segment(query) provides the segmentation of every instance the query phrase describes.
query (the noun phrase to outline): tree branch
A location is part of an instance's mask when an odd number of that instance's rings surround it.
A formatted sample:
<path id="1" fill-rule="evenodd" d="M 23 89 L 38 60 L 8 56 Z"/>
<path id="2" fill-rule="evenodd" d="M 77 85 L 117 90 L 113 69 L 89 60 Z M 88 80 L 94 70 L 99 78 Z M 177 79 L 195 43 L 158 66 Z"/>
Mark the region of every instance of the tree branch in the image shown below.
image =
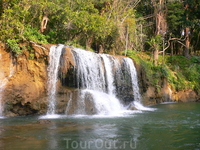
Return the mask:
<path id="1" fill-rule="evenodd" d="M 186 40 L 186 36 L 183 40 L 182 37 L 182 36 L 179 38 L 171 38 L 167 41 L 168 45 L 167 47 L 162 50 L 164 51 L 160 51 L 159 54 L 164 52 L 168 49 L 170 45 L 170 41 L 175 41 L 176 39 L 177 42 L 185 47 L 187 46 L 180 41 L 185 41 Z"/>
<path id="2" fill-rule="evenodd" d="M 48 50 L 46 48 L 36 44 L 35 42 L 31 41 L 29 42 L 35 45 L 34 46 L 42 48 L 44 50 Z"/>
<path id="3" fill-rule="evenodd" d="M 167 47 L 162 50 L 164 51 L 160 51 L 158 54 L 165 52 L 169 47 L 170 45 L 170 40 L 167 41 L 168 45 Z"/>
<path id="4" fill-rule="evenodd" d="M 176 41 L 179 43 L 185 47 L 186 47 L 186 45 L 179 41 Z"/>

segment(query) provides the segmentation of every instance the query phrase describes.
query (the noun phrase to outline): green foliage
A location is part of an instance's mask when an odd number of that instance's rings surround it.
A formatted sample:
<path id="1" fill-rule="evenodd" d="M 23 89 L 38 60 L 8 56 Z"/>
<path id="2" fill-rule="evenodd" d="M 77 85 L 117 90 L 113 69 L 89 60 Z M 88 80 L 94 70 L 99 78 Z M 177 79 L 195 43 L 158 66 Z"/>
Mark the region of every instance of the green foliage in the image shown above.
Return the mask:
<path id="1" fill-rule="evenodd" d="M 39 33 L 38 31 L 39 30 L 35 28 L 31 28 L 29 25 L 27 28 L 26 26 L 24 33 L 23 33 L 25 40 L 32 41 L 38 43 L 47 43 L 46 37 L 47 38 L 45 35 Z"/>
<path id="2" fill-rule="evenodd" d="M 166 63 L 169 65 L 172 65 L 171 69 L 175 71 L 177 71 L 181 69 L 186 69 L 187 68 L 189 64 L 188 59 L 183 56 L 179 55 L 175 56 L 173 56 L 168 58 Z"/>
<path id="3" fill-rule="evenodd" d="M 197 69 L 196 65 L 193 65 L 187 68 L 183 71 L 183 74 L 186 78 L 186 80 L 191 81 L 198 81 L 200 76 L 198 75 L 200 75 Z"/>
<path id="4" fill-rule="evenodd" d="M 167 64 L 170 68 L 172 73 L 170 75 L 168 78 L 168 80 L 171 84 L 176 90 L 181 90 L 186 88 L 191 89 L 193 89 L 197 91 L 200 89 L 200 72 L 199 57 L 197 56 L 192 56 L 191 59 L 188 59 L 183 56 L 176 55 L 178 56 L 169 57 L 167 60 Z"/>
<path id="5" fill-rule="evenodd" d="M 134 55 L 138 52 L 130 49 L 127 49 L 127 51 L 126 56 L 129 57 L 134 57 Z M 125 52 L 121 53 L 124 55 Z"/>
<path id="6" fill-rule="evenodd" d="M 167 4 L 168 11 L 167 20 L 169 28 L 168 27 L 169 31 L 169 32 L 173 33 L 173 36 L 175 36 L 179 37 L 180 35 L 180 29 L 183 28 L 184 20 L 183 18 L 186 16 L 184 16 L 184 12 L 185 10 L 183 8 L 182 3 L 178 2 L 172 2 Z M 176 11 L 173 10 L 176 8 Z"/>
<path id="7" fill-rule="evenodd" d="M 150 45 L 150 49 L 153 50 L 159 50 L 161 48 L 162 42 L 162 38 L 160 34 L 155 36 L 154 36 L 149 39 L 146 40 L 146 42 Z"/>
<path id="8" fill-rule="evenodd" d="M 168 25 L 168 36 L 179 38 L 180 37 L 185 35 L 182 34 L 183 32 L 186 27 L 189 28 L 190 32 L 190 37 L 189 35 L 190 41 L 190 48 L 193 52 L 194 51 L 200 46 L 200 42 L 196 42 L 198 38 L 200 29 L 199 22 L 200 24 L 200 17 L 199 19 L 200 13 L 200 4 L 197 0 L 193 1 L 186 0 L 184 1 L 172 1 L 167 4 L 167 7 L 168 13 L 166 17 Z M 176 49 L 181 48 L 177 46 Z"/>
<path id="9" fill-rule="evenodd" d="M 35 58 L 35 54 L 31 53 L 30 55 L 29 53 L 29 59 L 34 59 Z"/>
<path id="10" fill-rule="evenodd" d="M 150 57 L 148 53 L 137 52 L 133 51 L 130 56 L 130 57 L 134 59 L 137 64 L 141 66 L 141 69 L 146 73 L 144 73 L 146 77 L 147 83 L 152 86 L 153 86 L 159 91 L 162 86 L 161 84 L 163 79 L 166 79 L 169 83 L 173 89 L 178 91 L 186 89 L 192 89 L 196 91 L 198 93 L 200 90 L 200 67 L 199 58 L 198 56 L 194 56 L 189 59 L 188 59 L 183 56 L 167 56 L 166 64 L 164 64 L 156 66 L 150 61 L 149 62 Z"/>
<path id="11" fill-rule="evenodd" d="M 12 52 L 13 52 L 17 55 L 23 54 L 22 53 L 22 51 L 19 46 L 17 42 L 19 41 L 12 39 L 8 39 L 6 43 L 10 48 Z"/>
<path id="12" fill-rule="evenodd" d="M 141 60 L 138 56 L 140 53 L 138 51 L 127 49 L 127 53 L 126 56 L 131 58 L 137 63 L 135 64 L 140 64 Z M 125 52 L 123 51 L 122 55 L 124 55 Z"/>
<path id="13" fill-rule="evenodd" d="M 125 42 L 124 36 L 126 33 L 126 28 L 129 27 L 129 43 L 128 47 L 132 49 L 134 41 L 135 27 L 135 20 L 134 16 L 135 12 L 132 6 L 131 0 L 125 1 L 118 1 L 114 3 L 110 0 L 103 0 L 99 1 L 89 0 L 73 0 L 75 1 L 67 0 L 52 0 L 47 2 L 46 0 L 23 0 L 19 1 L 15 0 L 13 1 L 2 1 L 2 7 L 3 13 L 0 13 L 1 17 L 0 22 L 0 33 L 1 41 L 5 42 L 9 39 L 16 39 L 20 42 L 29 41 L 33 41 L 39 43 L 47 43 L 47 41 L 50 43 L 65 43 L 68 41 L 76 41 L 75 45 L 76 44 L 80 45 L 80 46 L 89 48 L 89 49 L 98 47 L 101 45 L 105 51 L 109 52 L 111 51 L 115 51 L 115 53 L 120 53 L 121 49 L 125 47 Z M 47 27 L 42 35 L 38 32 L 40 28 L 41 22 L 44 15 L 47 15 L 49 19 Z"/>
<path id="14" fill-rule="evenodd" d="M 41 13 L 45 6 L 43 2 L 46 2 L 42 0 L 38 2 L 37 0 L 29 1 L 30 0 L 25 0 L 17 1 L 19 0 L 15 0 L 13 1 L 3 1 L 3 12 L 1 16 L 0 23 L 0 28 L 1 28 L 0 32 L 1 42 L 5 42 L 16 55 L 17 56 L 23 53 L 22 49 L 25 50 L 29 48 L 27 47 L 20 47 L 20 43 L 23 43 L 29 41 L 33 41 L 39 43 L 47 43 L 46 36 L 41 34 L 38 32 L 40 25 L 40 19 Z"/>
<path id="15" fill-rule="evenodd" d="M 194 54 L 191 58 L 191 62 L 194 63 L 200 63 L 200 56 L 196 56 Z"/>

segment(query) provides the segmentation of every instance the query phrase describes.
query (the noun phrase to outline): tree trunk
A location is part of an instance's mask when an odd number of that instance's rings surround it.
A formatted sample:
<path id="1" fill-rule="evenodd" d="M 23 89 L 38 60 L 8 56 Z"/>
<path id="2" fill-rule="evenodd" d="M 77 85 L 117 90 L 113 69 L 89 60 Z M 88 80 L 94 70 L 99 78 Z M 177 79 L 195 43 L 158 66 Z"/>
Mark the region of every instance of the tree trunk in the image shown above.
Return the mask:
<path id="1" fill-rule="evenodd" d="M 185 38 L 186 36 L 185 44 L 184 53 L 183 53 L 186 58 L 189 58 L 189 50 L 190 46 L 189 35 L 189 27 L 186 27 L 185 30 Z M 187 8 L 189 8 L 189 4 L 187 3 L 186 3 L 184 8 L 186 9 L 186 20 L 188 21 L 189 20 L 188 17 L 188 13 L 189 9 Z"/>
<path id="2" fill-rule="evenodd" d="M 185 46 L 186 46 L 184 50 L 184 56 L 188 58 L 189 58 L 189 50 L 190 46 L 189 35 L 189 29 L 190 28 L 186 27 L 185 32 L 186 38 L 185 42 Z"/>
<path id="3" fill-rule="evenodd" d="M 157 49 L 153 51 L 153 52 L 154 65 L 156 66 L 158 62 L 158 58 L 159 50 Z"/>
<path id="4" fill-rule="evenodd" d="M 172 51 L 174 51 L 173 46 L 174 48 L 174 43 L 172 41 L 170 47 L 171 45 L 171 55 L 172 57 L 174 52 Z"/>
<path id="5" fill-rule="evenodd" d="M 164 13 L 165 5 L 164 0 L 158 0 L 160 1 L 152 0 L 151 1 L 154 7 L 154 12 L 156 15 L 156 28 L 155 35 L 161 35 L 163 38 L 165 35 L 165 33 L 167 29 L 167 23 L 165 17 L 165 11 Z M 154 65 L 157 65 L 158 61 L 159 49 L 157 48 L 153 51 Z M 164 57 L 163 55 L 163 59 L 164 61 Z"/>
<path id="6" fill-rule="evenodd" d="M 93 41 L 93 38 L 91 37 L 90 37 L 86 39 L 86 49 L 92 48 L 91 47 Z"/>

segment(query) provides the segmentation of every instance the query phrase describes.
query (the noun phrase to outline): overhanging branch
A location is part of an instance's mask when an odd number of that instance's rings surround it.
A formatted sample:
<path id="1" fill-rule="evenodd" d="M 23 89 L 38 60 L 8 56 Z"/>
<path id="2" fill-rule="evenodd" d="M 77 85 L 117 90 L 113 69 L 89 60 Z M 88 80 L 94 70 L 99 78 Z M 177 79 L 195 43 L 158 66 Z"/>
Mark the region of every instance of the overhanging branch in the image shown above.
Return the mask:
<path id="1" fill-rule="evenodd" d="M 177 41 L 177 42 L 185 47 L 187 46 L 183 43 L 180 41 L 185 41 L 186 40 L 186 36 L 183 40 L 182 37 L 179 38 L 172 38 L 168 39 L 167 43 L 168 43 L 167 47 L 162 50 L 164 51 L 160 51 L 159 54 L 164 52 L 168 49 L 170 45 L 170 41 Z"/>
<path id="2" fill-rule="evenodd" d="M 32 41 L 29 42 L 35 45 L 34 46 L 42 48 L 44 50 L 48 50 L 44 47 L 39 45 Z"/>

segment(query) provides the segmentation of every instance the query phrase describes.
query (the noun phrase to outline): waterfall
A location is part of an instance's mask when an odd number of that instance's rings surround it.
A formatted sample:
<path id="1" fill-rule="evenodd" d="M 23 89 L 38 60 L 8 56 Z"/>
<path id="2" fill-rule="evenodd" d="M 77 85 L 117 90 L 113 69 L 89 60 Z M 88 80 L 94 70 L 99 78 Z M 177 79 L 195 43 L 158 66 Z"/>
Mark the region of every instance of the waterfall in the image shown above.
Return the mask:
<path id="1" fill-rule="evenodd" d="M 60 60 L 60 58 L 64 45 L 55 46 L 55 45 L 50 48 L 49 57 L 49 65 L 47 69 L 48 75 L 47 89 L 48 95 L 48 102 L 49 102 L 48 106 L 47 115 L 53 115 L 55 114 L 56 102 L 56 86 L 58 78 L 58 72 Z"/>
<path id="2" fill-rule="evenodd" d="M 124 61 L 126 69 L 129 70 L 130 75 L 131 79 L 132 88 L 134 96 L 134 101 L 136 102 L 140 102 L 141 98 L 141 96 L 139 90 L 137 75 L 137 72 L 133 62 L 130 58 L 124 58 Z"/>
<path id="3" fill-rule="evenodd" d="M 77 48 L 73 48 L 72 53 L 74 57 L 76 72 L 76 78 L 77 84 L 79 89 L 81 89 L 80 96 L 78 100 L 77 107 L 75 114 L 87 114 L 87 109 L 88 105 L 92 103 L 95 107 L 90 108 L 93 112 L 95 114 L 103 115 L 107 114 L 111 115 L 118 114 L 122 112 L 126 109 L 123 105 L 122 100 L 117 97 L 117 91 L 121 91 L 124 83 L 129 87 L 131 86 L 134 97 L 132 100 L 139 102 L 141 98 L 138 85 L 137 74 L 133 61 L 129 58 L 123 57 L 118 58 L 110 55 L 104 54 L 98 54 Z"/>
<path id="4" fill-rule="evenodd" d="M 107 90 L 109 95 L 115 95 L 116 91 L 116 89 L 114 85 L 114 75 L 112 70 L 114 69 L 111 69 L 115 66 L 112 65 L 112 60 L 115 61 L 113 57 L 108 55 L 102 54 L 103 55 L 99 55 L 102 57 L 104 64 L 106 74 Z"/>
<path id="5" fill-rule="evenodd" d="M 172 91 L 170 87 L 168 87 L 169 93 L 169 101 L 172 101 Z"/>
<path id="6" fill-rule="evenodd" d="M 3 70 L 1 73 L 0 71 L 0 119 L 3 115 L 3 106 L 2 99 L 4 88 L 7 82 L 7 78 L 6 80 Z M 1 61 L 2 57 L 2 54 L 0 54 L 0 66 L 2 66 L 3 65 Z"/>
<path id="7" fill-rule="evenodd" d="M 9 72 L 7 72 L 4 70 L 3 69 L 0 73 L 0 119 L 3 115 L 3 103 L 2 101 L 3 93 L 5 89 L 6 84 L 8 83 L 8 79 L 12 77 L 14 74 L 15 73 L 14 70 L 15 69 L 13 65 L 12 59 L 12 55 L 10 55 L 10 59 Z M 2 60 L 3 58 L 1 53 L 0 56 L 0 68 L 1 68 L 5 65 Z"/>
<path id="8" fill-rule="evenodd" d="M 2 115 L 2 110 L 3 112 L 2 107 L 2 91 L 3 87 L 2 80 L 2 74 L 4 73 L 0 72 L 0 118 Z M 2 55 L 0 54 L 0 61 L 2 58 L 1 59 Z M 1 67 L 1 62 L 0 65 Z"/>
<path id="9" fill-rule="evenodd" d="M 113 57 L 109 55 L 104 55 L 106 54 L 99 55 L 95 53 L 76 48 L 75 47 L 72 51 L 72 52 L 74 56 L 77 72 L 77 84 L 80 89 L 82 89 L 80 93 L 80 98 L 78 101 L 78 108 L 76 112 L 74 113 L 79 114 L 87 114 L 87 108 L 86 103 L 90 103 L 91 99 L 94 102 L 92 102 L 94 106 L 93 111 L 97 114 L 111 114 L 118 111 L 123 110 L 123 108 L 121 104 L 115 95 L 114 76 L 113 69 L 113 64 L 115 64 L 111 62 L 115 61 Z"/>
<path id="10" fill-rule="evenodd" d="M 75 84 L 79 90 L 78 95 L 75 101 L 71 92 L 66 108 L 65 114 L 70 114 L 85 115 L 91 114 L 104 115 L 117 115 L 121 114 L 126 111 L 127 107 L 127 103 L 123 102 L 127 100 L 128 104 L 132 104 L 139 109 L 142 104 L 140 103 L 141 97 L 139 90 L 137 75 L 136 69 L 133 62 L 130 58 L 119 56 L 118 57 L 105 54 L 97 54 L 92 52 L 77 48 L 72 48 L 71 51 L 74 61 L 74 78 Z M 50 48 L 49 59 L 50 57 L 49 65 L 47 69 L 48 73 L 48 84 L 47 82 L 48 99 L 49 103 L 48 108 L 47 115 L 54 115 L 56 106 L 56 85 L 58 78 L 58 74 L 61 54 L 63 49 L 64 45 L 57 46 L 53 46 Z"/>
<path id="11" fill-rule="evenodd" d="M 126 69 L 129 70 L 130 75 L 131 79 L 133 93 L 134 97 L 134 101 L 129 104 L 132 105 L 137 109 L 140 110 L 150 110 L 150 108 L 144 107 L 141 102 L 141 96 L 139 90 L 137 75 L 137 72 L 132 60 L 129 58 L 125 58 L 127 59 L 124 59 Z"/>
<path id="12" fill-rule="evenodd" d="M 70 91 L 69 95 L 69 99 L 68 102 L 65 113 L 66 114 L 68 115 L 68 111 L 69 112 L 72 100 L 72 93 Z"/>
<path id="13" fill-rule="evenodd" d="M 4 116 L 3 115 L 3 110 L 2 97 L 3 95 L 2 94 L 4 90 L 5 86 L 7 82 L 7 79 L 6 78 L 2 78 L 2 74 L 0 74 L 0 117 Z"/>
<path id="14" fill-rule="evenodd" d="M 105 71 L 102 65 L 102 61 L 100 55 L 94 54 L 96 53 L 91 52 L 76 48 L 74 48 L 72 52 L 74 56 L 75 62 L 77 69 L 77 82 L 79 89 L 80 87 L 82 88 L 94 90 L 105 92 L 105 84 L 106 84 L 105 80 L 104 71 Z"/>

